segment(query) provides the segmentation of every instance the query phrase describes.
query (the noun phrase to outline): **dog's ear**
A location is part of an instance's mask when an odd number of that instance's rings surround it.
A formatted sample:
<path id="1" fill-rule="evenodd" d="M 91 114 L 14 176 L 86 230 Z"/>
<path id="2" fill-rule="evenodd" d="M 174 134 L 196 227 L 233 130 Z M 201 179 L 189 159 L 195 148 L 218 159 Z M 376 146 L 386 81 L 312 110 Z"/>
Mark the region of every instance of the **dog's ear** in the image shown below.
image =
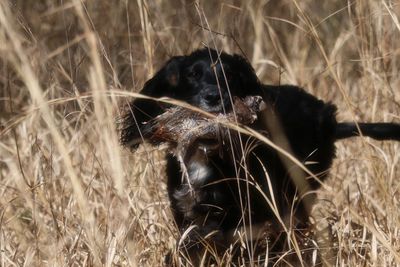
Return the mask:
<path id="1" fill-rule="evenodd" d="M 165 107 L 163 104 L 154 100 L 138 98 L 132 101 L 127 107 L 122 117 L 120 118 L 118 127 L 120 135 L 120 141 L 122 145 L 132 148 L 135 148 L 147 137 L 142 135 L 141 128 L 144 123 L 162 113 Z M 178 85 L 180 77 L 181 62 L 183 61 L 183 56 L 177 56 L 171 58 L 151 79 L 146 82 L 140 93 L 144 95 L 156 98 L 163 97 L 174 97 L 174 88 Z"/>
<path id="2" fill-rule="evenodd" d="M 180 74 L 180 70 L 182 66 L 183 58 L 182 56 L 175 56 L 168 61 L 165 67 L 165 75 L 168 82 L 171 87 L 175 87 L 179 84 Z"/>
<path id="3" fill-rule="evenodd" d="M 233 64 L 235 71 L 238 75 L 241 83 L 241 88 L 245 88 L 243 89 L 246 90 L 245 95 L 259 95 L 261 94 L 260 83 L 255 71 L 247 59 L 239 55 L 235 54 L 234 56 L 233 54 Z"/>
<path id="4" fill-rule="evenodd" d="M 162 96 L 171 97 L 173 94 L 173 90 L 179 83 L 180 75 L 180 71 L 182 63 L 184 56 L 176 56 L 168 60 L 166 64 L 149 80 L 145 84 L 143 88 L 140 93 L 148 96 L 157 97 L 164 97 Z"/>

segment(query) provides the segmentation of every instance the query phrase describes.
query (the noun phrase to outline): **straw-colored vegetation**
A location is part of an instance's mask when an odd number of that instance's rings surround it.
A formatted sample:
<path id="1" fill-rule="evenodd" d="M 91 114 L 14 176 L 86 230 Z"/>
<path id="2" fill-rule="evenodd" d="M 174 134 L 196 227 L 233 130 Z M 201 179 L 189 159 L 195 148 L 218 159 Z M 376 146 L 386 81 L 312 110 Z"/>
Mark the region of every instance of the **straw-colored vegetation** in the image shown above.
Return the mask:
<path id="1" fill-rule="evenodd" d="M 122 106 L 133 97 L 120 92 L 138 92 L 145 81 L 172 55 L 187 53 L 205 45 L 243 54 L 250 60 L 263 83 L 287 83 L 299 85 L 321 98 L 338 104 L 338 120 L 387 121 L 400 121 L 400 2 L 392 0 L 316 1 L 309 0 L 207 1 L 128 1 L 66 0 L 54 1 L 0 0 L 0 266 L 161 266 L 166 253 L 175 246 L 177 231 L 172 221 L 166 194 L 163 153 L 158 147 L 142 146 L 134 154 L 119 147 L 115 123 Z M 359 138 L 337 143 L 337 158 L 314 210 L 316 228 L 330 230 L 329 242 L 318 244 L 325 260 L 335 266 L 400 266 L 400 143 L 375 141 Z"/>

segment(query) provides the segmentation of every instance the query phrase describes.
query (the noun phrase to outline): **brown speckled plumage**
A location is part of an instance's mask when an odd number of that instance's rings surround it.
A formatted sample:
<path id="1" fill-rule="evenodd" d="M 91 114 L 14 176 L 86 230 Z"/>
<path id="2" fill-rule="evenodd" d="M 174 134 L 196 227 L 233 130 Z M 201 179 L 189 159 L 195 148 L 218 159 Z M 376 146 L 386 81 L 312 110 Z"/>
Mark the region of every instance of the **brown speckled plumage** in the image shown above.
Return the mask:
<path id="1" fill-rule="evenodd" d="M 248 96 L 243 99 L 234 96 L 234 112 L 233 110 L 225 114 L 218 114 L 214 119 L 205 115 L 183 107 L 178 106 L 167 109 L 164 113 L 145 123 L 142 128 L 142 135 L 144 136 L 154 144 L 158 144 L 167 143 L 176 148 L 175 154 L 179 160 L 183 160 L 185 155 L 195 141 L 199 139 L 206 140 L 216 140 L 221 137 L 223 123 L 236 123 L 244 125 L 251 125 L 257 118 L 257 113 L 266 105 L 260 96 Z"/>

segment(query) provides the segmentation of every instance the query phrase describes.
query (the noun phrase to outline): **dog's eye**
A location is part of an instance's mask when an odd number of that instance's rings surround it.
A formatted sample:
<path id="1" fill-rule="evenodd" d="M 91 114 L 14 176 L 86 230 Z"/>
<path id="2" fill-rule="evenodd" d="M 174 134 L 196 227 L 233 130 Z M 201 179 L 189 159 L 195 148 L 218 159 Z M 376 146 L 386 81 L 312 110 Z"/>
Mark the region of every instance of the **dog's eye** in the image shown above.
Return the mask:
<path id="1" fill-rule="evenodd" d="M 188 72 L 187 76 L 188 78 L 199 79 L 201 77 L 201 73 L 199 71 L 193 70 L 189 72 Z"/>

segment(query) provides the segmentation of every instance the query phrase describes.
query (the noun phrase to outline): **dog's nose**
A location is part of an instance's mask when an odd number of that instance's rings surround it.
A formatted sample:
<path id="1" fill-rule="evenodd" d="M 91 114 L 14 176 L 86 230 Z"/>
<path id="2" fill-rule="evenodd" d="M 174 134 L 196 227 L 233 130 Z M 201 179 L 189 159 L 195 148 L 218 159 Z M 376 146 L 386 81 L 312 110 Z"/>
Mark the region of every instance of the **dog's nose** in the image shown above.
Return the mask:
<path id="1" fill-rule="evenodd" d="M 218 90 L 210 90 L 205 94 L 204 98 L 207 102 L 208 104 L 213 105 L 218 104 L 220 102 L 221 98 L 220 94 Z"/>

